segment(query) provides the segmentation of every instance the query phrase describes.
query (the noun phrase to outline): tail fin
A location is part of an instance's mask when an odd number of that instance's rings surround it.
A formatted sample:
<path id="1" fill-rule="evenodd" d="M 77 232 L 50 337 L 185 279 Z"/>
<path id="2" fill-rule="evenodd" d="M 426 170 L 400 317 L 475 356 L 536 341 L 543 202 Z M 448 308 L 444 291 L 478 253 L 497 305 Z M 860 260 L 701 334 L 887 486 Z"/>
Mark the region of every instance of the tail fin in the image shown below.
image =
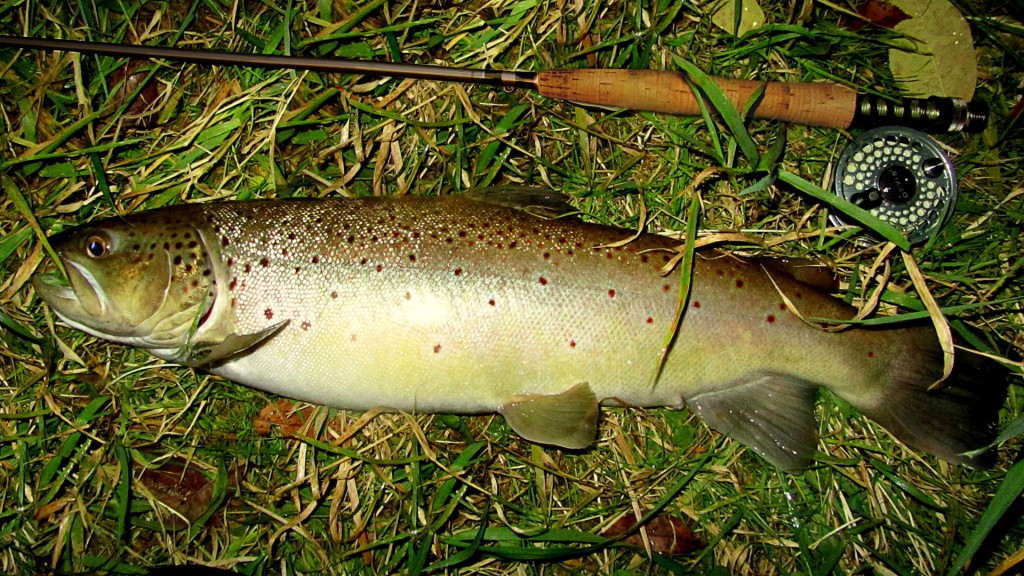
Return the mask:
<path id="1" fill-rule="evenodd" d="M 997 362 L 982 356 L 961 350 L 957 351 L 953 372 L 949 378 L 933 390 L 928 390 L 940 376 L 943 359 L 938 343 L 928 329 L 922 329 L 921 338 L 908 338 L 920 343 L 899 356 L 890 368 L 890 384 L 872 406 L 855 406 L 863 413 L 880 424 L 906 444 L 952 462 L 975 467 L 984 467 L 992 464 L 992 454 L 983 452 L 972 456 L 967 453 L 985 448 L 994 440 L 997 431 L 998 413 L 1007 395 L 1009 370 Z"/>

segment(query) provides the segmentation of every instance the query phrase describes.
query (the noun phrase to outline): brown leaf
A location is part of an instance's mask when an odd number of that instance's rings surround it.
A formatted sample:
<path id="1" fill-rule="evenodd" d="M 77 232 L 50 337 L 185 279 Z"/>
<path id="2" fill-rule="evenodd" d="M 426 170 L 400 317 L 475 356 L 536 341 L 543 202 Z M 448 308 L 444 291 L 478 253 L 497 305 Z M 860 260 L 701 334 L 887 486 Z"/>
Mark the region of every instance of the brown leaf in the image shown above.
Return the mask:
<path id="1" fill-rule="evenodd" d="M 167 526 L 172 529 L 183 529 L 196 520 L 208 509 L 212 502 L 216 482 L 201 471 L 194 465 L 188 465 L 183 461 L 171 461 L 156 469 L 144 469 L 139 480 L 156 499 L 181 516 L 168 513 L 164 519 Z"/>
<path id="2" fill-rule="evenodd" d="M 254 421 L 254 427 L 257 434 L 263 436 L 269 436 L 275 426 L 279 428 L 281 436 L 294 437 L 305 425 L 309 418 L 313 417 L 314 407 L 308 407 L 297 411 L 293 410 L 295 403 L 282 399 L 265 407 Z"/>
<path id="3" fill-rule="evenodd" d="M 840 21 L 840 25 L 852 31 L 859 30 L 869 23 L 887 29 L 891 29 L 897 24 L 911 17 L 894 5 L 884 0 L 868 0 L 859 4 L 855 8 L 855 12 L 864 18 L 860 19 L 843 16 Z"/>
<path id="4" fill-rule="evenodd" d="M 688 525 L 680 518 L 669 516 L 656 516 L 644 525 L 652 551 L 660 554 L 673 556 L 686 554 L 702 546 L 703 542 L 696 536 Z M 636 518 L 631 515 L 624 515 L 606 529 L 602 535 L 609 537 L 615 537 L 628 531 L 636 525 Z M 644 544 L 641 532 L 638 530 L 625 538 L 626 543 L 643 549 Z"/>
<path id="5" fill-rule="evenodd" d="M 140 86 L 149 76 L 150 71 L 146 61 L 132 60 L 123 66 L 115 70 L 108 79 L 111 88 L 118 87 L 111 103 L 116 107 L 124 105 Z M 157 116 L 156 103 L 158 99 L 157 83 L 150 79 L 138 94 L 130 102 L 123 115 L 131 121 L 131 125 L 138 127 L 151 127 Z"/>

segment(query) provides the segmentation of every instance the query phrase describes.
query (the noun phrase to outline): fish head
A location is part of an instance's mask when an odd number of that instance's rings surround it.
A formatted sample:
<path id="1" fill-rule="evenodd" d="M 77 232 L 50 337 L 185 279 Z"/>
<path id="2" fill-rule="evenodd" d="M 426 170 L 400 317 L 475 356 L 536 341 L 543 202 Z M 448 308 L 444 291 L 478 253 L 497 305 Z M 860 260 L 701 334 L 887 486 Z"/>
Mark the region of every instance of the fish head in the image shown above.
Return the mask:
<path id="1" fill-rule="evenodd" d="M 182 347 L 204 322 L 215 300 L 215 275 L 207 249 L 200 233 L 184 214 L 175 217 L 171 216 L 151 217 L 145 215 L 101 221 L 55 235 L 50 242 L 66 273 L 66 281 L 56 269 L 46 269 L 36 274 L 32 281 L 36 291 L 58 316 L 71 326 L 104 339 L 156 351 Z"/>

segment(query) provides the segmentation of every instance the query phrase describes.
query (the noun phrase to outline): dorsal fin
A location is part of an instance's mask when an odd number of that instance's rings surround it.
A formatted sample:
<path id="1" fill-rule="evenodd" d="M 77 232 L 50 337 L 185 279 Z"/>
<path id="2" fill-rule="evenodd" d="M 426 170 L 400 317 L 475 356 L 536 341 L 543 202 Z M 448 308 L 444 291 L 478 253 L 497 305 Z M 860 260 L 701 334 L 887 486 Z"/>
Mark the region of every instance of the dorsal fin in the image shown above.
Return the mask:
<path id="1" fill-rule="evenodd" d="M 568 196 L 552 190 L 542 188 L 508 185 L 474 189 L 468 191 L 462 195 L 473 200 L 520 210 L 545 218 L 556 218 L 579 213 L 568 201 Z"/>

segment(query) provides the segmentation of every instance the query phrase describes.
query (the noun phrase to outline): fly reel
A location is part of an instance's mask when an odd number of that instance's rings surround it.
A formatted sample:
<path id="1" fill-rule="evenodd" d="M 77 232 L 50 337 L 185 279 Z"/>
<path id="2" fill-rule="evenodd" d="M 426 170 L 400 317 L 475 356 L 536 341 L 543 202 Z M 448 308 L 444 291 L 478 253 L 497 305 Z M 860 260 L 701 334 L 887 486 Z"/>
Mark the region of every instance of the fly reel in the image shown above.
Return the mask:
<path id="1" fill-rule="evenodd" d="M 957 199 L 957 184 L 955 171 L 951 160 L 934 139 L 919 131 L 901 126 L 887 126 L 866 131 L 845 148 L 840 156 L 834 181 L 835 193 L 903 232 L 911 244 L 922 243 L 933 237 L 951 217 Z M 855 224 L 844 219 L 843 215 L 833 212 L 829 216 L 832 224 L 838 226 Z"/>

